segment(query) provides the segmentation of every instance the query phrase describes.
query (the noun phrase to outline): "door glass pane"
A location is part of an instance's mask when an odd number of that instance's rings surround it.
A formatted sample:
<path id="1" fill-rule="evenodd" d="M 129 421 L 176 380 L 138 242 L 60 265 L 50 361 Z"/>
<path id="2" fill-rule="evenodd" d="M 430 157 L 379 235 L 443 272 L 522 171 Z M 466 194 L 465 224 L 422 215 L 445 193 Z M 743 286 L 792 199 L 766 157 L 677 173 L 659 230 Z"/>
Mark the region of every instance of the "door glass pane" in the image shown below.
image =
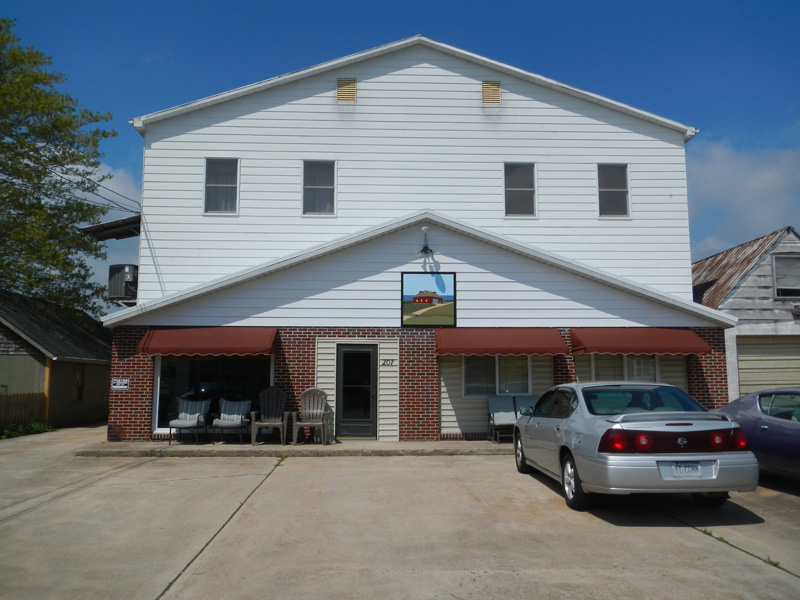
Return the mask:
<path id="1" fill-rule="evenodd" d="M 344 362 L 342 370 L 341 418 L 350 420 L 371 419 L 372 357 L 371 352 L 346 351 L 341 355 Z"/>

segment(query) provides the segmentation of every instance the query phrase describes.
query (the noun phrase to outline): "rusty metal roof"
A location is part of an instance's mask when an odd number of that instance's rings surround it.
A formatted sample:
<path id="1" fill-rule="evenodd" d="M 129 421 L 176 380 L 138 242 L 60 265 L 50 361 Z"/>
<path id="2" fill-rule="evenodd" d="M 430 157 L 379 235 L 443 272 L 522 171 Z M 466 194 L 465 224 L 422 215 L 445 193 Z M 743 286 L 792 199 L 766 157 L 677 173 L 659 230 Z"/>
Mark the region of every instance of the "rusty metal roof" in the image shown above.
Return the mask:
<path id="1" fill-rule="evenodd" d="M 787 233 L 791 232 L 797 235 L 796 231 L 791 227 L 786 227 L 770 234 L 742 244 L 722 252 L 693 263 L 692 271 L 694 298 L 696 302 L 712 308 L 717 308 L 735 287 L 765 254 L 769 252 Z"/>

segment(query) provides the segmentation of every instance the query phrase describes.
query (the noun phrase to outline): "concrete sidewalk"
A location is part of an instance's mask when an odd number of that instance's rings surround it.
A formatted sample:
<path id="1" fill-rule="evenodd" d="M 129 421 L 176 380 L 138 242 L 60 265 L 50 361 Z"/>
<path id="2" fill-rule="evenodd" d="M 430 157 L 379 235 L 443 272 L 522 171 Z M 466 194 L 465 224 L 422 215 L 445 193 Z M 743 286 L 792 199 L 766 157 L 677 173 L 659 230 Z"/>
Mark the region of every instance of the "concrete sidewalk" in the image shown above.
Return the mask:
<path id="1" fill-rule="evenodd" d="M 191 442 L 169 444 L 164 441 L 138 442 L 104 442 L 91 444 L 77 450 L 76 455 L 90 457 L 213 457 L 217 456 L 232 457 L 290 457 L 361 456 L 447 456 L 470 455 L 513 455 L 513 445 L 509 443 L 499 444 L 488 441 L 474 441 L 452 440 L 453 441 L 409 442 L 346 441 L 326 445 L 314 444 L 287 445 L 259 443 L 254 446 L 249 443 L 224 442 L 195 444 Z"/>

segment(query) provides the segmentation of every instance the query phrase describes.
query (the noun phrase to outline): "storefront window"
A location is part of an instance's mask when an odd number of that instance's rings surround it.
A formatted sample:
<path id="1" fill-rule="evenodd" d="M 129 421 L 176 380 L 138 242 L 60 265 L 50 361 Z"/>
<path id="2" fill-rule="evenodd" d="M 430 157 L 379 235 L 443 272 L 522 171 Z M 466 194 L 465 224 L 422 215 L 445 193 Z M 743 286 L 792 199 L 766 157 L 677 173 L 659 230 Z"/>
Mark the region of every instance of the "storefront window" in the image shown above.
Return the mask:
<path id="1" fill-rule="evenodd" d="M 235 400 L 247 399 L 256 402 L 260 391 L 270 385 L 270 357 L 255 357 L 184 357 L 162 356 L 161 361 L 158 400 L 158 427 L 168 427 L 170 416 L 176 413 L 178 398 L 182 397 L 190 399 L 212 399 L 211 412 L 218 410 L 218 402 L 220 398 Z"/>
<path id="2" fill-rule="evenodd" d="M 527 356 L 466 356 L 463 363 L 464 373 L 464 396 L 485 396 L 499 394 L 529 394 L 529 361 Z"/>

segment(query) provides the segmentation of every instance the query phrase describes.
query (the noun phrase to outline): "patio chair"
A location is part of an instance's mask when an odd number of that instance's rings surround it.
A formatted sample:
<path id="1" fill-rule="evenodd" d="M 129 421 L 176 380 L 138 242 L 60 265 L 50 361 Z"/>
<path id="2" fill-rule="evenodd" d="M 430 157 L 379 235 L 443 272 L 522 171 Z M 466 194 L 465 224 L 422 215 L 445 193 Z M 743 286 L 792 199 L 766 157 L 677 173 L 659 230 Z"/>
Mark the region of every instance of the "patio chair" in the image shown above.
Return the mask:
<path id="1" fill-rule="evenodd" d="M 210 409 L 211 400 L 191 400 L 180 398 L 178 400 L 178 415 L 173 415 L 175 418 L 169 421 L 169 445 L 171 445 L 174 429 L 177 435 L 182 430 L 193 430 L 195 435 L 196 444 L 199 443 L 199 429 L 207 427 L 206 417 Z"/>
<path id="2" fill-rule="evenodd" d="M 517 419 L 515 401 L 513 396 L 507 396 L 495 395 L 489 397 L 489 436 L 496 444 L 503 440 L 513 441 L 513 429 Z"/>
<path id="3" fill-rule="evenodd" d="M 328 438 L 329 414 L 327 403 L 327 393 L 320 388 L 312 387 L 303 391 L 300 396 L 300 411 L 292 413 L 293 423 L 293 445 L 296 445 L 298 432 L 300 428 L 306 427 L 319 430 L 321 433 L 322 444 L 328 444 Z"/>
<path id="4" fill-rule="evenodd" d="M 285 445 L 285 440 L 289 413 L 285 411 L 286 398 L 286 394 L 284 390 L 278 387 L 273 386 L 262 391 L 259 396 L 260 407 L 260 411 L 254 411 L 250 413 L 251 419 L 251 444 L 255 445 L 259 431 L 264 428 L 278 428 L 280 435 L 281 445 Z"/>
<path id="5" fill-rule="evenodd" d="M 236 431 L 239 435 L 240 445 L 243 441 L 243 433 L 247 431 L 250 421 L 247 417 L 251 407 L 251 401 L 247 400 L 241 401 L 232 401 L 224 398 L 220 398 L 220 413 L 213 421 L 211 425 L 215 432 Z"/>

